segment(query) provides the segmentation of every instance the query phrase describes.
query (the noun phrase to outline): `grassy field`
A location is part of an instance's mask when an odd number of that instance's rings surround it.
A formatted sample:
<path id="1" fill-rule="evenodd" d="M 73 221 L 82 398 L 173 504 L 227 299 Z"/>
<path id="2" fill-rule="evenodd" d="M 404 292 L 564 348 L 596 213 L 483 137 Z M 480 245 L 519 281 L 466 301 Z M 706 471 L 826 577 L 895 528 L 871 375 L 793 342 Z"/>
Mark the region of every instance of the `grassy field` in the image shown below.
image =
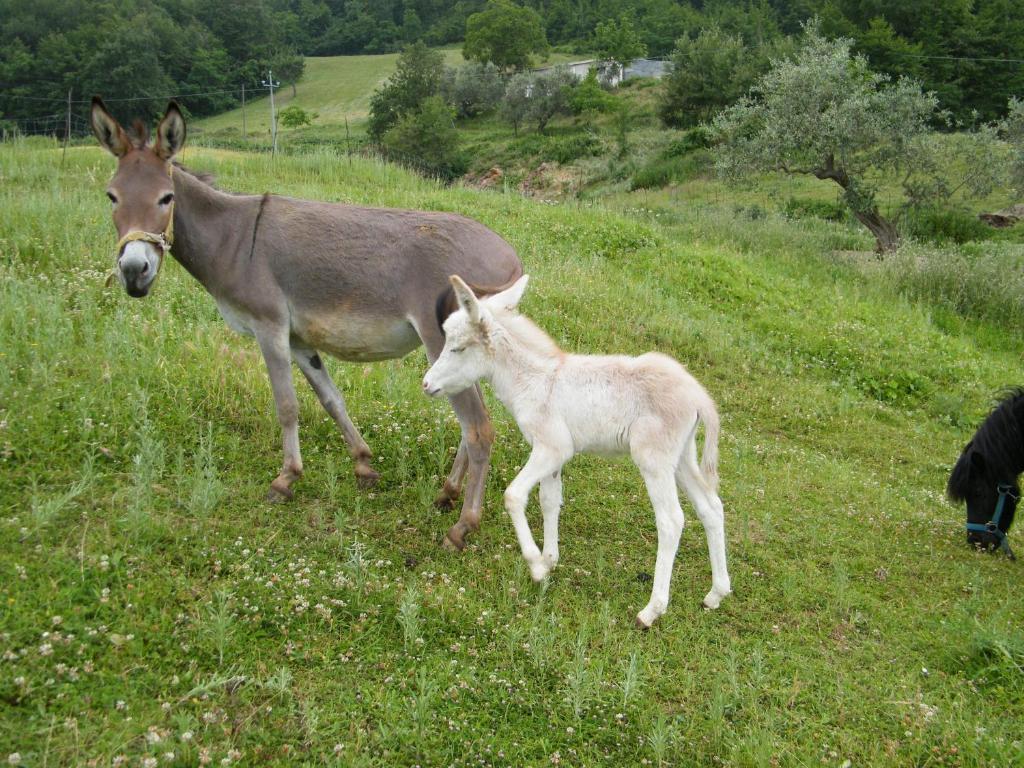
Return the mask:
<path id="1" fill-rule="evenodd" d="M 947 470 L 1000 387 L 1024 381 L 1021 333 L 899 296 L 892 282 L 834 255 L 867 248 L 864 234 L 843 224 L 736 215 L 727 205 L 660 207 L 538 203 L 513 195 L 443 187 L 380 163 L 324 153 L 277 158 L 188 149 L 184 162 L 215 173 L 225 189 L 462 212 L 488 224 L 514 244 L 533 278 L 523 308 L 569 350 L 632 353 L 655 348 L 680 358 L 717 399 L 724 419 L 720 466 L 734 594 L 714 613 L 697 607 L 710 579 L 703 533 L 689 510 L 668 614 L 647 634 L 633 629 L 633 616 L 648 598 L 657 535 L 642 484 L 632 464 L 580 457 L 566 469 L 561 563 L 544 587 L 532 585 L 499 500 L 528 451 L 506 413 L 493 407 L 498 434 L 483 529 L 461 555 L 438 546 L 454 515 L 430 507 L 459 434 L 448 407 L 421 396 L 422 355 L 372 366 L 327 362 L 374 453 L 383 482 L 370 494 L 357 491 L 341 437 L 304 385 L 300 389 L 305 476 L 289 506 L 262 501 L 281 458 L 271 395 L 256 346 L 228 332 L 207 295 L 170 259 L 152 297 L 138 302 L 103 284 L 115 238 L 103 189 L 114 163 L 97 149 L 70 150 L 65 166 L 49 144 L 0 145 L 0 760 L 27 765 L 455 765 L 1005 766 L 1024 762 L 1024 613 L 1020 563 L 973 552 L 963 543 L 963 513 L 942 499 Z"/>

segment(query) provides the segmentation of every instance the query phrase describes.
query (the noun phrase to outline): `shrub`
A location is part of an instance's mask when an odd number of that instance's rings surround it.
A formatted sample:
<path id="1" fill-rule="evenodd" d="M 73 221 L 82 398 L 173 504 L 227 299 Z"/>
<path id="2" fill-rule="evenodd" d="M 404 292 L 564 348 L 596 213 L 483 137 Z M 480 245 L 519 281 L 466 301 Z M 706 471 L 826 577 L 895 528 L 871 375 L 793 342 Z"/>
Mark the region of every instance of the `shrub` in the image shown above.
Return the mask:
<path id="1" fill-rule="evenodd" d="M 702 150 L 682 156 L 674 155 L 667 152 L 650 160 L 635 172 L 630 186 L 631 190 L 642 189 L 655 189 L 664 187 L 671 183 L 680 183 L 696 176 L 710 168 L 712 162 L 709 154 Z"/>
<path id="2" fill-rule="evenodd" d="M 439 97 L 433 96 L 424 100 L 419 109 L 404 116 L 383 136 L 382 145 L 389 158 L 415 169 L 426 175 L 433 175 L 449 181 L 465 172 L 467 164 L 459 150 L 457 133 L 454 126 L 452 109 Z"/>
<path id="3" fill-rule="evenodd" d="M 844 204 L 821 200 L 801 199 L 790 197 L 783 208 L 783 212 L 790 218 L 802 218 L 813 217 L 831 221 L 842 221 L 846 219 L 848 209 Z"/>
<path id="4" fill-rule="evenodd" d="M 571 162 L 579 157 L 594 156 L 601 154 L 602 144 L 598 137 L 590 133 L 584 133 L 563 138 L 550 142 L 546 154 L 547 158 L 563 164 Z"/>
<path id="5" fill-rule="evenodd" d="M 312 122 L 318 115 L 307 111 L 296 105 L 292 105 L 282 110 L 279 114 L 279 118 L 283 127 L 288 128 L 296 128 L 312 124 Z"/>
<path id="6" fill-rule="evenodd" d="M 940 243 L 954 243 L 959 244 L 979 240 L 987 240 L 993 237 L 994 230 L 969 212 L 959 209 L 931 207 L 908 210 L 903 220 L 905 233 L 918 240 Z"/>
<path id="7" fill-rule="evenodd" d="M 697 126 L 685 131 L 681 137 L 672 141 L 664 151 L 663 156 L 681 156 L 696 150 L 710 148 L 712 143 L 711 131 L 705 126 Z"/>

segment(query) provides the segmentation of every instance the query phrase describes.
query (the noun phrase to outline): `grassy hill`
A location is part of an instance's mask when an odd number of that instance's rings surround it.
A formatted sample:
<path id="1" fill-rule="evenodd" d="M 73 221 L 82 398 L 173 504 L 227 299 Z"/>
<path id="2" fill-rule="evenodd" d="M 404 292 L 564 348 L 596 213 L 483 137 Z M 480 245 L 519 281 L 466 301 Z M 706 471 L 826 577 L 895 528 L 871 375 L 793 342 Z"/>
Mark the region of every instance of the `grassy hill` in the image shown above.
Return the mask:
<path id="1" fill-rule="evenodd" d="M 279 463 L 279 439 L 268 383 L 255 345 L 228 332 L 209 297 L 170 259 L 152 297 L 139 302 L 103 285 L 114 237 L 103 187 L 114 163 L 96 149 L 71 150 L 65 165 L 49 145 L 0 145 L 0 466 L 0 757 L 17 751 L 26 765 L 110 764 L 117 755 L 190 766 L 202 760 L 279 765 L 1009 765 L 1024 762 L 1024 604 L 1019 597 L 1021 563 L 973 552 L 963 544 L 963 514 L 942 499 L 947 471 L 999 387 L 1024 381 L 1024 339 L 1002 325 L 964 318 L 952 308 L 903 299 L 887 274 L 832 254 L 865 249 L 864 236 L 839 224 L 736 214 L 728 204 L 635 209 L 624 215 L 595 204 L 539 204 L 518 196 L 442 187 L 381 163 L 323 153 L 272 159 L 192 148 L 187 164 L 216 173 L 225 189 L 462 212 L 485 222 L 514 244 L 533 278 L 523 308 L 569 350 L 633 353 L 656 348 L 681 359 L 718 400 L 723 416 L 721 474 L 734 593 L 716 613 L 697 608 L 710 579 L 703 533 L 689 509 L 668 613 L 649 634 L 632 629 L 633 614 L 647 601 L 656 534 L 641 480 L 632 464 L 580 457 L 566 469 L 561 563 L 543 588 L 532 585 L 501 507 L 501 492 L 527 456 L 519 431 L 498 405 L 493 408 L 498 435 L 482 530 L 462 555 L 437 546 L 454 515 L 430 506 L 459 434 L 449 408 L 420 394 L 423 356 L 367 366 L 328 361 L 384 477 L 373 493 L 359 493 L 338 431 L 300 382 L 304 477 L 290 506 L 269 506 L 262 499 Z"/>

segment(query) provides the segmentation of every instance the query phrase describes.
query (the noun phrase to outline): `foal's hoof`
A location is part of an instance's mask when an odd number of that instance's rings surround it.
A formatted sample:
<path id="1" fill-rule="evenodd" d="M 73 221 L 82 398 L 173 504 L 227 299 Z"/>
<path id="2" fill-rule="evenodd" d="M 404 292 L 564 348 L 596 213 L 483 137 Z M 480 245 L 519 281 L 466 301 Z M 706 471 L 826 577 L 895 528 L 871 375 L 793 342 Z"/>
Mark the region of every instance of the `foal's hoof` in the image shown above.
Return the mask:
<path id="1" fill-rule="evenodd" d="M 721 602 L 731 591 L 724 594 L 720 594 L 711 590 L 704 598 L 702 602 L 702 607 L 707 610 L 715 610 L 720 606 Z"/>
<path id="2" fill-rule="evenodd" d="M 380 478 L 380 474 L 369 468 L 361 470 L 357 470 L 356 475 L 357 485 L 360 490 L 368 490 L 376 486 Z"/>
<path id="3" fill-rule="evenodd" d="M 292 500 L 294 496 L 294 491 L 289 487 L 283 484 L 279 484 L 275 481 L 268 490 L 266 498 L 269 503 L 284 503 Z"/>
<path id="4" fill-rule="evenodd" d="M 636 628 L 640 630 L 645 632 L 649 630 L 652 625 L 647 623 L 638 614 L 635 620 L 635 624 Z"/>

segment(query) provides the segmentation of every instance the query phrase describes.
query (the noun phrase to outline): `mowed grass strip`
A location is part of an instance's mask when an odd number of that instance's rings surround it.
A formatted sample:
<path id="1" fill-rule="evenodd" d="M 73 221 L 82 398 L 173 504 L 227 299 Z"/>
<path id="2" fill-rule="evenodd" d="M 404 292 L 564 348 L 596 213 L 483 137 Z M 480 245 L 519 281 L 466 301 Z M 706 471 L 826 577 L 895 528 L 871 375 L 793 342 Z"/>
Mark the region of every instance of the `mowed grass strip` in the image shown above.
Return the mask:
<path id="1" fill-rule="evenodd" d="M 1020 336 L 913 304 L 827 254 L 856 235 L 831 225 L 738 219 L 711 207 L 624 215 L 597 206 L 543 205 L 510 195 L 446 188 L 383 164 L 325 153 L 277 159 L 188 149 L 185 163 L 217 174 L 222 188 L 361 203 L 459 211 L 491 225 L 518 249 L 533 280 L 522 308 L 567 349 L 590 352 L 664 351 L 682 360 L 718 400 L 723 419 L 721 474 L 734 593 L 716 613 L 698 608 L 711 576 L 702 529 L 689 509 L 668 612 L 648 634 L 632 629 L 633 616 L 647 599 L 657 536 L 642 483 L 632 464 L 581 456 L 566 469 L 561 562 L 545 586 L 532 585 L 501 507 L 501 492 L 528 455 L 517 428 L 492 400 L 497 436 L 483 529 L 461 555 L 438 546 L 455 515 L 430 506 L 459 438 L 448 405 L 422 397 L 423 355 L 372 365 L 327 362 L 384 475 L 377 490 L 360 493 L 338 430 L 299 381 L 305 474 L 292 504 L 272 507 L 262 499 L 280 461 L 279 434 L 268 383 L 255 344 L 230 333 L 202 289 L 170 259 L 152 296 L 140 302 L 104 285 L 115 237 L 103 191 L 114 162 L 97 149 L 72 150 L 65 161 L 46 143 L 0 145 L 0 760 L 15 752 L 25 765 L 131 764 L 468 765 L 1007 765 L 1024 760 L 1024 643 L 1020 564 L 972 552 L 963 544 L 962 514 L 941 496 L 948 469 L 999 387 L 1024 379 Z"/>

